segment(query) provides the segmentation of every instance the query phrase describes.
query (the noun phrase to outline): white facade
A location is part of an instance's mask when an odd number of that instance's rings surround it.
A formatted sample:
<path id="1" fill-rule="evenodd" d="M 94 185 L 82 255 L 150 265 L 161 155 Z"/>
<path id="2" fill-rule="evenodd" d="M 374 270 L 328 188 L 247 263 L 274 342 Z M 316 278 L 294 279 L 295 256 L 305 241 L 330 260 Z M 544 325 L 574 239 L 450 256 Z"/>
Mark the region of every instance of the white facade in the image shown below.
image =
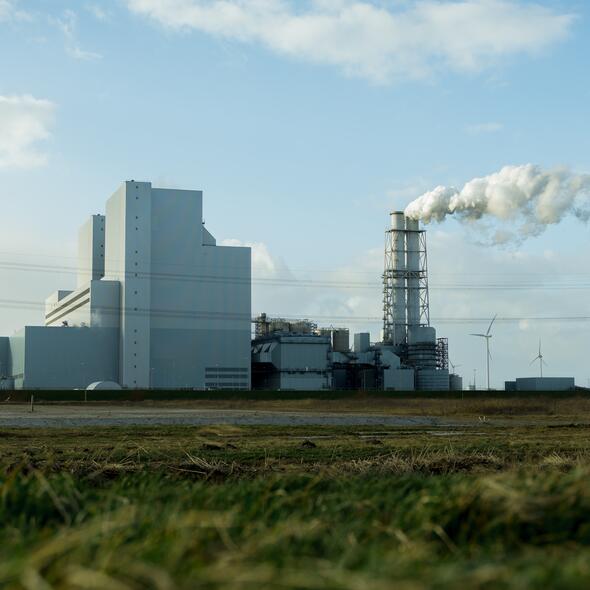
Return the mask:
<path id="1" fill-rule="evenodd" d="M 81 287 L 92 280 L 100 280 L 104 275 L 105 235 L 105 217 L 102 215 L 93 215 L 80 229 L 78 237 L 78 265 L 77 288 Z"/>
<path id="2" fill-rule="evenodd" d="M 11 343 L 8 364 L 16 387 L 69 388 L 73 385 L 62 365 L 51 354 L 45 358 L 57 369 L 43 366 L 43 346 L 61 352 L 78 374 L 85 367 L 94 367 L 93 371 L 78 376 L 75 387 L 85 387 L 96 381 L 114 381 L 127 388 L 250 389 L 251 249 L 217 246 L 215 238 L 203 227 L 202 192 L 153 188 L 150 183 L 130 181 L 124 183 L 107 202 L 105 216 L 95 215 L 81 228 L 79 236 L 79 272 L 76 291 L 59 291 L 46 300 L 45 325 L 43 336 L 28 328 Z M 94 339 L 102 352 L 104 341 L 112 342 L 106 355 L 108 361 L 97 363 L 105 369 L 97 370 L 92 346 L 85 343 Z M 116 356 L 116 373 L 111 374 L 110 353 Z M 79 327 L 84 329 L 81 336 L 72 336 Z"/>

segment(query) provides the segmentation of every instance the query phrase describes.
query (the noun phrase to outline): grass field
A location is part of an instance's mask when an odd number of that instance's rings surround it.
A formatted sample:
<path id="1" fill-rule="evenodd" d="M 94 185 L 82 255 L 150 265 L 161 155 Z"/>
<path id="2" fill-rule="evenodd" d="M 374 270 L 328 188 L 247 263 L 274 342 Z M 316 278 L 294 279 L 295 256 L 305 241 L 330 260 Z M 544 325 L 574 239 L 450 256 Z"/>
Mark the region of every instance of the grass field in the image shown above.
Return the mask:
<path id="1" fill-rule="evenodd" d="M 457 429 L 340 427 L 153 427 L 70 429 L 5 429 L 0 432 L 0 587 L 40 589 L 240 588 L 327 589 L 436 588 L 585 588 L 590 586 L 590 431 L 585 400 L 559 400 L 552 406 L 541 400 L 494 403 L 485 411 L 467 400 L 450 411 L 465 417 L 465 427 Z M 499 426 L 484 416 L 536 417 L 533 427 L 509 420 Z"/>

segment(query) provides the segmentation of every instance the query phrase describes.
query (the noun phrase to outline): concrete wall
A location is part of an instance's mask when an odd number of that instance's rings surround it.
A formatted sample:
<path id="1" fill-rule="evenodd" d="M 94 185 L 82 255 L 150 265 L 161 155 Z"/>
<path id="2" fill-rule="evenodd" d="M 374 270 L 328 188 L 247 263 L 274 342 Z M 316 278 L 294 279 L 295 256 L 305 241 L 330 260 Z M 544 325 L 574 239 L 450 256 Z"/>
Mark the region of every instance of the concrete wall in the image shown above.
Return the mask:
<path id="1" fill-rule="evenodd" d="M 120 283 L 117 281 L 108 281 L 104 279 L 103 280 L 93 281 L 90 284 L 90 326 L 101 328 L 114 328 L 119 330 L 120 326 Z"/>
<path id="2" fill-rule="evenodd" d="M 12 374 L 10 372 L 9 357 L 9 337 L 0 337 L 0 379 L 3 377 L 8 377 Z"/>
<path id="3" fill-rule="evenodd" d="M 13 336 L 9 337 L 9 360 L 11 376 L 15 389 L 20 389 L 23 387 L 25 368 L 25 328 L 15 333 Z"/>
<path id="4" fill-rule="evenodd" d="M 566 391 L 575 389 L 575 382 L 574 378 L 544 377 L 542 378 L 537 377 L 533 378 L 516 378 L 516 391 Z"/>
<path id="5" fill-rule="evenodd" d="M 105 236 L 105 217 L 101 215 L 94 215 L 79 229 L 78 242 L 78 263 L 77 286 L 78 290 L 92 280 L 99 280 L 104 276 Z"/>
<path id="6" fill-rule="evenodd" d="M 413 369 L 409 368 L 392 369 L 384 371 L 383 384 L 384 390 L 407 391 L 414 391 L 415 387 L 415 374 Z"/>
<path id="7" fill-rule="evenodd" d="M 399 357 L 390 350 L 386 349 L 381 349 L 381 362 L 384 368 L 383 373 L 383 390 L 408 391 L 413 391 L 415 388 L 415 374 L 413 369 L 409 368 L 401 368 L 401 362 Z"/>
<path id="8" fill-rule="evenodd" d="M 106 242 L 105 275 L 106 280 L 120 281 L 120 323 L 119 362 L 120 374 L 116 380 L 124 387 L 134 388 L 150 388 L 150 315 L 151 207 L 151 183 L 126 182 L 108 199 L 106 207 Z"/>
<path id="9" fill-rule="evenodd" d="M 118 374 L 118 335 L 117 330 L 105 328 L 26 327 L 16 338 L 11 338 L 13 365 L 16 389 L 84 389 L 94 381 L 116 381 Z"/>
<path id="10" fill-rule="evenodd" d="M 107 202 L 105 278 L 120 282 L 121 331 L 119 383 L 130 388 L 154 387 L 159 388 L 202 388 L 221 383 L 223 387 L 250 388 L 251 259 L 249 248 L 217 247 L 213 236 L 202 227 L 202 193 L 198 191 L 155 189 L 148 183 L 127 182 Z"/>
<path id="11" fill-rule="evenodd" d="M 250 388 L 251 259 L 249 248 L 220 247 L 213 245 L 214 239 L 209 232 L 205 232 L 202 222 L 202 193 L 198 191 L 152 189 L 151 300 L 150 329 L 152 382 L 154 387 L 178 388 L 189 387 L 232 388 Z"/>

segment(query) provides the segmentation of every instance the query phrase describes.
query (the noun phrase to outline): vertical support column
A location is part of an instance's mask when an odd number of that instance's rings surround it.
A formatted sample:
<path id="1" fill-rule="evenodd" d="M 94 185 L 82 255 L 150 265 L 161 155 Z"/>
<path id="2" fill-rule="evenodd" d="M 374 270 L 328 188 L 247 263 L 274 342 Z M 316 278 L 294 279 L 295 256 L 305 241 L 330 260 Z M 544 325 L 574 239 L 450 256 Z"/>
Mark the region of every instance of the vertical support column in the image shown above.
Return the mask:
<path id="1" fill-rule="evenodd" d="M 78 264 L 77 287 L 80 288 L 87 285 L 90 281 L 99 280 L 104 276 L 105 266 L 105 217 L 101 215 L 94 215 L 79 229 L 78 240 Z"/>
<path id="2" fill-rule="evenodd" d="M 151 183 L 127 182 L 107 201 L 105 279 L 120 281 L 120 336 L 119 381 L 122 386 L 132 389 L 150 388 L 150 350 L 151 252 Z"/>
<path id="3" fill-rule="evenodd" d="M 122 294 L 124 312 L 126 316 L 123 346 L 123 365 L 126 375 L 125 383 L 132 389 L 144 389 L 150 387 L 150 351 L 151 269 L 151 183 L 127 182 L 125 230 L 127 237 L 125 245 L 125 283 Z"/>
<path id="4" fill-rule="evenodd" d="M 407 324 L 406 311 L 407 302 L 406 293 L 406 273 L 407 269 L 406 260 L 406 244 L 405 235 L 406 221 L 403 212 L 395 212 L 391 214 L 392 230 L 392 241 L 393 293 L 393 336 L 392 340 L 394 345 L 398 345 L 403 344 L 406 340 L 406 328 Z"/>
<path id="5" fill-rule="evenodd" d="M 406 221 L 406 233 L 407 267 L 408 275 L 407 284 L 408 288 L 407 305 L 407 322 L 409 328 L 420 326 L 420 277 L 421 273 L 420 264 L 420 234 L 419 221 L 407 218 Z"/>

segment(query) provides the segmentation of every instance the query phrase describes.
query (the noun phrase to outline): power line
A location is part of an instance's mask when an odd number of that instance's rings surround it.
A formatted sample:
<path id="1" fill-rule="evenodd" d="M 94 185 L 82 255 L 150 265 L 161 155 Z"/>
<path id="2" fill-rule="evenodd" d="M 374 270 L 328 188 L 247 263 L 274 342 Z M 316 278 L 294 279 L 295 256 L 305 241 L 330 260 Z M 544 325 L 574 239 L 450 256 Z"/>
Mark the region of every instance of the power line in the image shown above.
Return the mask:
<path id="1" fill-rule="evenodd" d="M 157 272 L 128 272 L 127 276 L 135 278 L 166 280 L 181 282 L 201 282 L 242 285 L 250 284 L 273 287 L 328 288 L 353 289 L 364 289 L 369 290 L 380 289 L 383 284 L 379 281 L 345 281 L 291 278 L 231 277 L 208 274 L 193 274 L 200 268 L 210 273 L 212 268 L 195 266 L 188 269 L 186 273 Z M 480 284 L 464 282 L 431 283 L 429 289 L 436 291 L 458 290 L 463 291 L 511 291 L 534 290 L 590 290 L 590 282 L 548 284 L 544 282 L 517 282 L 511 281 L 505 283 L 497 282 Z M 48 265 L 0 262 L 0 270 L 37 273 L 64 274 L 78 275 L 79 269 L 75 267 Z M 90 268 L 81 271 L 90 273 Z"/>
<path id="2" fill-rule="evenodd" d="M 185 319 L 193 318 L 198 319 L 222 320 L 251 319 L 250 314 L 218 312 L 203 312 L 195 310 L 161 309 L 153 309 L 147 310 L 139 308 L 126 308 L 125 313 L 132 315 L 142 315 L 156 318 L 161 317 L 169 317 Z M 590 322 L 590 316 L 498 316 L 495 322 L 510 323 L 525 321 L 536 322 Z M 360 322 L 381 322 L 383 317 L 375 316 L 318 315 L 313 313 L 313 318 L 317 320 L 347 322 L 353 323 Z M 0 300 L 0 309 L 15 309 L 44 310 L 46 305 L 37 301 L 9 300 Z M 489 321 L 489 317 L 449 317 L 440 316 L 431 318 L 432 323 L 461 324 L 469 324 Z M 268 318 L 277 317 L 289 320 L 302 319 L 312 314 L 306 313 L 297 314 L 292 313 L 267 313 Z M 100 307 L 99 311 L 108 314 L 119 314 L 120 307 Z"/>

